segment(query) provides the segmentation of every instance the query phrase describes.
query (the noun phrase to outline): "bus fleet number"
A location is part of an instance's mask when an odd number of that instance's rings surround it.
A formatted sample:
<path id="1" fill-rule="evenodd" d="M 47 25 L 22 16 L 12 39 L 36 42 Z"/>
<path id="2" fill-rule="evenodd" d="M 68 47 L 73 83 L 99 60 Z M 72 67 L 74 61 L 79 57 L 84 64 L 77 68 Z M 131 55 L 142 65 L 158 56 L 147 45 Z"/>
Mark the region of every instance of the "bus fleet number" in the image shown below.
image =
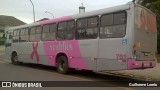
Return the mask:
<path id="1" fill-rule="evenodd" d="M 117 56 L 117 60 L 120 60 L 125 61 L 126 59 L 126 55 L 124 54 L 116 54 Z"/>

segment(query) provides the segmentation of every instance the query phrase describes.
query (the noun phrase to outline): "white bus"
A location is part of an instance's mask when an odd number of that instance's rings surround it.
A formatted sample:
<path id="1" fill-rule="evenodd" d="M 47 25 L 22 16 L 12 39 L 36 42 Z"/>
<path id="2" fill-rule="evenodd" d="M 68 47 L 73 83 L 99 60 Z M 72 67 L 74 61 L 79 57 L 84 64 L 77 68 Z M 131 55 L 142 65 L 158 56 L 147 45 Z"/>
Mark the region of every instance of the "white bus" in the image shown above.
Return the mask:
<path id="1" fill-rule="evenodd" d="M 19 62 L 28 63 L 33 63 L 47 65 L 51 66 L 56 67 L 59 73 L 65 74 L 71 69 L 77 69 L 97 71 L 110 70 L 127 70 L 147 68 L 152 68 L 156 66 L 156 61 L 155 54 L 157 50 L 157 38 L 156 17 L 154 13 L 142 6 L 132 3 L 126 3 L 128 4 L 118 6 L 84 13 L 70 16 L 66 16 L 49 20 L 37 22 L 31 24 L 14 27 L 7 29 L 6 54 L 10 56 L 13 64 L 18 64 Z"/>

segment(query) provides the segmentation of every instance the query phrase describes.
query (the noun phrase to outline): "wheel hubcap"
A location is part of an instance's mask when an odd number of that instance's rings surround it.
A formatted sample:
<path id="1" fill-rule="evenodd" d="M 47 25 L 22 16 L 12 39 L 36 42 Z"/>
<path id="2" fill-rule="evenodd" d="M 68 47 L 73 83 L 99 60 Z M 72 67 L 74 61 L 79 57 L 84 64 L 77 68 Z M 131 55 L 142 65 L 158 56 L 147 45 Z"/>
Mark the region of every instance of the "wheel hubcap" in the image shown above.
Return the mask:
<path id="1" fill-rule="evenodd" d="M 15 63 L 16 62 L 18 61 L 18 57 L 16 55 L 14 58 Z"/>
<path id="2" fill-rule="evenodd" d="M 65 66 L 65 62 L 63 61 L 61 61 L 59 65 L 59 68 L 62 72 L 64 70 Z"/>

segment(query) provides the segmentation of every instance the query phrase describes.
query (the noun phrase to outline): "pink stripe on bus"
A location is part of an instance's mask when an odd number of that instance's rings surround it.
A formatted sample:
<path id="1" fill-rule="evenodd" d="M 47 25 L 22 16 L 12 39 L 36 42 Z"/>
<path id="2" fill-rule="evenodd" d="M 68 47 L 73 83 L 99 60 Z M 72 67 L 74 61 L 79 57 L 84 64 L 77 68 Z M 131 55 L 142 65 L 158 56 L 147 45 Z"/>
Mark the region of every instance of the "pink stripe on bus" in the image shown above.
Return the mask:
<path id="1" fill-rule="evenodd" d="M 57 18 L 49 20 L 41 21 L 39 22 L 40 24 L 41 25 L 53 23 L 64 21 L 74 19 L 70 16 L 65 16 L 63 17 Z"/>
<path id="2" fill-rule="evenodd" d="M 77 68 L 81 69 L 90 70 L 89 66 L 87 64 L 83 58 L 82 57 L 79 45 L 79 42 L 76 40 L 70 41 L 70 40 L 68 41 L 47 41 L 43 43 L 44 45 L 44 49 L 46 56 L 47 60 L 48 58 L 48 63 L 53 66 L 56 66 L 56 61 L 55 63 L 56 55 L 59 53 L 64 53 L 66 54 L 68 58 L 69 66 L 71 68 Z"/>

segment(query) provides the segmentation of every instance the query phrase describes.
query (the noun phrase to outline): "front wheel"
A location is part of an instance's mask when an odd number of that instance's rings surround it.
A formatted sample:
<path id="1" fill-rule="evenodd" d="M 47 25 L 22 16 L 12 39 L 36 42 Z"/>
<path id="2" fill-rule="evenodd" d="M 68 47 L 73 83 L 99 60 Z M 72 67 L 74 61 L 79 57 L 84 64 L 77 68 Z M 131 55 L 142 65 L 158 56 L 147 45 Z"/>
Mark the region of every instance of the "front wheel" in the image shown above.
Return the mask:
<path id="1" fill-rule="evenodd" d="M 18 58 L 17 54 L 13 54 L 11 58 L 11 60 L 12 64 L 16 65 L 20 62 L 18 62 Z"/>
<path id="2" fill-rule="evenodd" d="M 69 70 L 68 60 L 66 56 L 60 56 L 59 58 L 58 56 L 57 65 L 57 71 L 62 74 L 66 74 L 70 71 Z"/>

